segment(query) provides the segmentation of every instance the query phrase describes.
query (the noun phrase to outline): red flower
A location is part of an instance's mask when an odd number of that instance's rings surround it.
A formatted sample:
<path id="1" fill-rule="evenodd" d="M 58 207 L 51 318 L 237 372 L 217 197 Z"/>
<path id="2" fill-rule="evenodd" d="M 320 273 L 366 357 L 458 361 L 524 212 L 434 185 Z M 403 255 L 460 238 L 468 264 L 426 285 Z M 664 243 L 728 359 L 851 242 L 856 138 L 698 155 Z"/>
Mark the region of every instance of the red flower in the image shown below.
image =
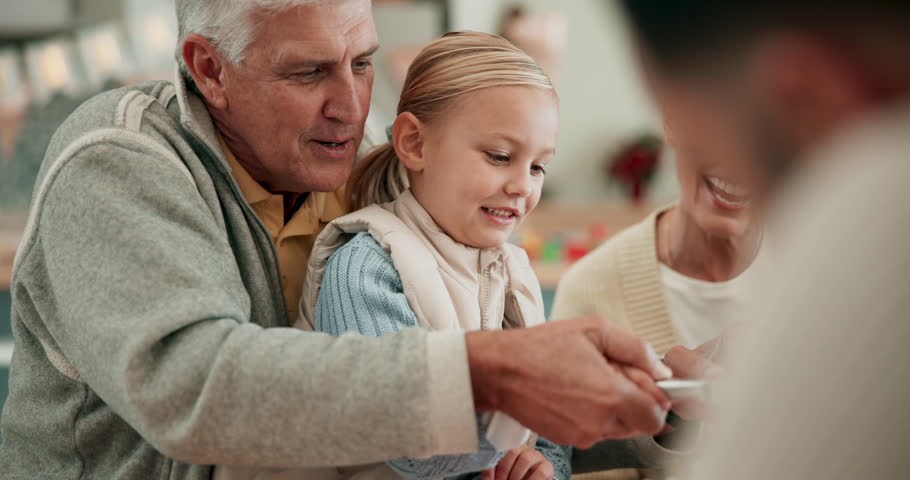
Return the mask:
<path id="1" fill-rule="evenodd" d="M 652 135 L 644 135 L 623 149 L 613 157 L 608 166 L 608 174 L 624 183 L 630 191 L 629 193 L 632 199 L 637 202 L 644 198 L 646 184 L 651 181 L 658 168 L 662 144 L 661 140 Z"/>

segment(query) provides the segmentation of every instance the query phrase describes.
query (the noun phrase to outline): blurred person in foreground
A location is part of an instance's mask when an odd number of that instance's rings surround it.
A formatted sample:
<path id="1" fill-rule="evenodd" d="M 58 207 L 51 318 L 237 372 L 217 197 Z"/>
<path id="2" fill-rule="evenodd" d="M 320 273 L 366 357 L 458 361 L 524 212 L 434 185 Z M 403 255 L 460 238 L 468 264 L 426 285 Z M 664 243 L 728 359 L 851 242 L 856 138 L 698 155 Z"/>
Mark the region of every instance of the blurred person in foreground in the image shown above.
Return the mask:
<path id="1" fill-rule="evenodd" d="M 571 318 L 583 314 L 598 314 L 649 341 L 660 355 L 665 355 L 678 345 L 694 349 L 720 336 L 755 291 L 747 287 L 754 274 L 753 264 L 767 262 L 767 256 L 762 248 L 761 187 L 748 166 L 725 155 L 710 155 L 713 140 L 697 133 L 712 128 L 711 124 L 692 117 L 678 98 L 659 99 L 667 142 L 675 151 L 675 168 L 680 191 L 678 200 L 651 213 L 643 221 L 620 232 L 571 267 L 561 280 L 554 302 L 553 319 Z M 708 142 L 705 147 L 692 140 Z"/>
<path id="2" fill-rule="evenodd" d="M 715 118 L 712 129 L 700 130 L 715 153 L 748 160 L 772 187 L 769 231 L 775 236 L 774 268 L 763 270 L 759 283 L 763 298 L 741 311 L 746 330 L 741 332 L 718 393 L 697 479 L 904 478 L 910 470 L 904 442 L 910 430 L 910 420 L 903 412 L 910 397 L 910 368 L 904 353 L 910 341 L 910 287 L 906 280 L 910 267 L 906 238 L 910 231 L 910 75 L 910 2 L 877 0 L 861 2 L 784 1 L 718 2 L 682 1 L 669 5 L 637 0 L 623 0 L 646 70 L 656 72 L 652 87 L 657 97 L 684 98 L 694 116 Z M 691 374 L 710 365 L 699 352 L 690 351 Z"/>
<path id="3" fill-rule="evenodd" d="M 698 133 L 713 128 L 709 118 L 696 118 L 685 103 L 686 98 L 666 97 L 657 100 L 663 118 L 666 140 L 675 152 L 675 166 L 680 192 L 678 200 L 653 212 L 642 221 L 618 233 L 573 266 L 560 281 L 551 317 L 556 320 L 590 314 L 602 315 L 612 323 L 647 339 L 673 370 L 685 373 L 692 350 L 698 349 L 713 357 L 720 351 L 721 337 L 736 328 L 736 320 L 745 306 L 764 294 L 753 286 L 758 272 L 769 263 L 769 255 L 763 243 L 762 198 L 763 187 L 749 165 L 721 152 L 714 152 L 710 147 L 716 140 Z M 649 467 L 651 471 L 613 471 L 612 476 L 618 478 L 660 477 L 668 465 L 686 463 L 691 458 L 686 432 L 698 431 L 700 408 L 689 408 L 677 402 L 670 420 L 675 431 L 667 435 L 637 437 L 629 441 L 599 445 L 595 452 L 577 452 L 578 458 L 606 455 L 605 449 L 626 457 L 617 467 Z"/>

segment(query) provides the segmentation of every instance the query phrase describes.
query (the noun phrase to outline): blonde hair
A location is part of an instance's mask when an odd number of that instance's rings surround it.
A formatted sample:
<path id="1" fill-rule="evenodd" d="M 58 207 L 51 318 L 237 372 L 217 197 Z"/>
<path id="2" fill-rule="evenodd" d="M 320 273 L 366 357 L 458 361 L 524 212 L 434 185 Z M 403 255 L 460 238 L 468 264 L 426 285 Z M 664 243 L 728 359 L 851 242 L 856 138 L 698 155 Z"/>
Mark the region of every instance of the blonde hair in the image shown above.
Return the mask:
<path id="1" fill-rule="evenodd" d="M 461 96 L 483 89 L 507 86 L 527 86 L 556 92 L 550 78 L 531 57 L 500 36 L 476 32 L 452 32 L 438 39 L 423 49 L 410 66 L 396 113 L 410 112 L 422 122 L 429 123 L 439 117 Z M 374 204 L 392 201 L 408 188 L 407 173 L 398 158 L 393 144 L 390 142 L 377 147 L 357 165 L 348 186 L 348 205 L 355 210 Z"/>

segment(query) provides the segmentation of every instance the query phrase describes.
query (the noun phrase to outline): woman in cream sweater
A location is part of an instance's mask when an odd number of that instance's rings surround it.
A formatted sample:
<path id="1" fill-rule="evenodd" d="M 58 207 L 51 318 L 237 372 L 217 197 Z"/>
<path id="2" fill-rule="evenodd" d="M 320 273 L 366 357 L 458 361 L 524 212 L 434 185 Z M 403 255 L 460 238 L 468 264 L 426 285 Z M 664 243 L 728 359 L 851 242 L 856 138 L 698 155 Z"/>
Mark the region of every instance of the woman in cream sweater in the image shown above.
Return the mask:
<path id="1" fill-rule="evenodd" d="M 663 100 L 661 106 L 664 114 L 667 139 L 676 152 L 676 166 L 681 198 L 674 204 L 657 210 L 640 223 L 622 231 L 574 265 L 562 279 L 557 290 L 552 317 L 558 319 L 588 314 L 598 314 L 650 341 L 659 354 L 664 354 L 673 346 L 680 345 L 693 349 L 721 335 L 731 321 L 735 321 L 744 303 L 757 294 L 747 286 L 754 270 L 764 263 L 763 234 L 756 195 L 761 189 L 755 175 L 727 159 L 706 158 L 685 134 L 688 128 L 710 128 L 710 119 L 682 117 L 671 101 Z"/>
<path id="2" fill-rule="evenodd" d="M 649 341 L 660 355 L 668 354 L 665 361 L 679 373 L 699 371 L 714 360 L 725 335 L 744 309 L 744 305 L 760 295 L 749 285 L 756 272 L 766 261 L 758 192 L 763 190 L 759 177 L 731 158 L 739 158 L 732 150 L 727 158 L 710 158 L 703 154 L 695 135 L 686 134 L 694 129 L 712 132 L 712 119 L 697 115 L 679 104 L 684 98 L 676 96 L 658 99 L 664 117 L 667 140 L 675 150 L 680 196 L 677 202 L 654 212 L 641 222 L 619 233 L 577 263 L 565 274 L 558 287 L 551 318 L 555 320 L 590 314 L 599 315 Z M 630 466 L 648 466 L 657 470 L 612 470 L 598 475 L 598 479 L 622 480 L 662 477 L 664 469 L 686 470 L 689 463 L 688 446 L 669 435 L 662 437 L 638 437 L 619 444 L 604 444 L 591 451 L 576 453 L 596 465 L 599 457 L 616 457 L 620 450 Z M 676 437 L 691 435 L 698 431 L 698 423 L 689 423 L 671 414 L 669 422 L 677 429 Z M 697 419 L 698 405 L 673 405 L 686 418 Z"/>

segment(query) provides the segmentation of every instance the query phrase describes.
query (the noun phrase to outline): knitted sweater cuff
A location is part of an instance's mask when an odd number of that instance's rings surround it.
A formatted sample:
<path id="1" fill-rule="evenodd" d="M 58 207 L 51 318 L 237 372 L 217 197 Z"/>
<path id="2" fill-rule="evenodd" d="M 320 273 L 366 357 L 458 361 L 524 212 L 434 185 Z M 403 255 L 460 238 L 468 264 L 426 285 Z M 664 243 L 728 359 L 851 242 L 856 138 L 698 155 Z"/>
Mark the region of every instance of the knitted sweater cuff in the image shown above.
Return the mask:
<path id="1" fill-rule="evenodd" d="M 434 331 L 427 335 L 427 355 L 429 378 L 430 417 L 434 423 L 433 429 L 435 452 L 449 454 L 474 452 L 478 450 L 478 433 L 466 346 L 463 331 Z"/>

